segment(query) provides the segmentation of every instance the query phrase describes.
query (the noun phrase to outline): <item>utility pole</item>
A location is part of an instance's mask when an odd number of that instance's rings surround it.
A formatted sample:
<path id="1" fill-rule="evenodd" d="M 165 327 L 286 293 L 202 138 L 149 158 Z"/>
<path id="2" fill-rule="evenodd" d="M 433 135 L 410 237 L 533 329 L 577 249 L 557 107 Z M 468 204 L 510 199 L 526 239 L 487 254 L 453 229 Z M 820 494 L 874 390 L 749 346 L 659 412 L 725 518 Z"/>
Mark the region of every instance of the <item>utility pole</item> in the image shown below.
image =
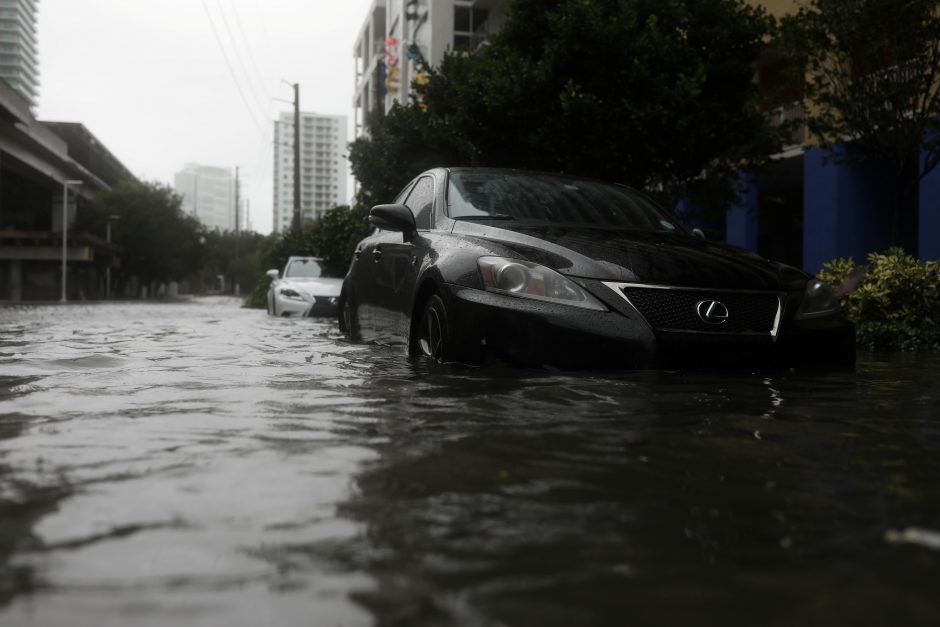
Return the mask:
<path id="1" fill-rule="evenodd" d="M 294 95 L 294 197 L 294 204 L 293 227 L 294 231 L 300 231 L 301 227 L 301 209 L 300 186 L 300 161 L 301 157 L 300 134 L 300 124 L 299 83 L 293 83 Z"/>
<path id="2" fill-rule="evenodd" d="M 67 252 L 68 230 L 68 190 L 69 186 L 75 186 L 84 184 L 81 180 L 64 180 L 62 191 L 63 196 L 62 213 L 62 252 L 61 271 L 62 275 L 61 280 L 61 295 L 60 302 L 67 302 Z"/>
<path id="3" fill-rule="evenodd" d="M 240 285 L 238 281 L 239 244 L 240 235 L 239 222 L 239 205 L 240 201 L 239 194 L 239 166 L 235 166 L 235 262 L 233 270 L 235 297 L 240 296 Z"/>
<path id="4" fill-rule="evenodd" d="M 235 166 L 235 204 L 234 211 L 235 221 L 236 249 L 236 261 L 238 257 L 238 245 L 239 223 L 239 183 L 239 166 Z"/>

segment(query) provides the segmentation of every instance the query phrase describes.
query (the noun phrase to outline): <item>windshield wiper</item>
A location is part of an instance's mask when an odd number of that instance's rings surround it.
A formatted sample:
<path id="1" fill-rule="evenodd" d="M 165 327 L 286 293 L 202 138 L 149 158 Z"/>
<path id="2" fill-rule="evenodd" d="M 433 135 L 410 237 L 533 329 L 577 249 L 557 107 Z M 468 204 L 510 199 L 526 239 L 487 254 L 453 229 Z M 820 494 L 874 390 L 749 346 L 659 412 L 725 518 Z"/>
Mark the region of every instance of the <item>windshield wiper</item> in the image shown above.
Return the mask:
<path id="1" fill-rule="evenodd" d="M 473 215 L 457 216 L 452 219 L 459 220 L 512 220 L 516 218 L 512 215 L 496 213 L 498 214 Z"/>

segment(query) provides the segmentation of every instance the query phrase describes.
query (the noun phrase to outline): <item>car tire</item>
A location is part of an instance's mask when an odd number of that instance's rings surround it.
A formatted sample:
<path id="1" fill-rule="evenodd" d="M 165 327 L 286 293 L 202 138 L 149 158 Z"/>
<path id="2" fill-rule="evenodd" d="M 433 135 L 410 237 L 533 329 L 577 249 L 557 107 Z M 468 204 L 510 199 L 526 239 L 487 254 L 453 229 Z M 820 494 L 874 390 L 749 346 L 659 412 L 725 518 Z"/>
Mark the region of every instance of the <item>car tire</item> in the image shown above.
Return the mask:
<path id="1" fill-rule="evenodd" d="M 454 351 L 449 330 L 447 310 L 442 299 L 437 294 L 432 294 L 424 305 L 417 329 L 417 339 L 415 347 L 418 355 L 422 355 L 437 362 L 452 361 Z"/>
<path id="2" fill-rule="evenodd" d="M 273 299 L 270 295 L 267 299 L 267 311 L 268 315 L 274 315 L 273 303 Z"/>
<path id="3" fill-rule="evenodd" d="M 357 316 L 352 298 L 348 295 L 341 296 L 339 316 L 339 323 L 340 331 L 350 340 L 354 341 L 359 339 L 359 326 Z"/>

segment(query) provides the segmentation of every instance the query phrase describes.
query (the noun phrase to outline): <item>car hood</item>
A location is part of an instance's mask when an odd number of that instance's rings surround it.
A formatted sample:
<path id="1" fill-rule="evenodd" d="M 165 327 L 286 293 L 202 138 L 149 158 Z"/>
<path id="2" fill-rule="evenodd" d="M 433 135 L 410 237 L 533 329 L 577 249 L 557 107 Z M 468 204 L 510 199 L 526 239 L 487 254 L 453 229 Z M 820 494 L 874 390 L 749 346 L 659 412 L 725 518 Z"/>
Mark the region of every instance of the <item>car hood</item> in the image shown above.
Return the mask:
<path id="1" fill-rule="evenodd" d="M 650 283 L 702 288 L 760 290 L 795 289 L 806 280 L 806 274 L 794 268 L 769 261 L 749 251 L 692 237 L 682 233 L 667 233 L 589 228 L 539 227 L 505 224 L 494 225 L 457 221 L 453 232 L 483 239 L 507 248 L 529 260 L 550 267 L 570 276 L 612 281 Z"/>
<path id="2" fill-rule="evenodd" d="M 342 286 L 342 279 L 334 278 L 290 278 L 281 280 L 279 287 L 290 287 L 311 296 L 339 297 Z"/>

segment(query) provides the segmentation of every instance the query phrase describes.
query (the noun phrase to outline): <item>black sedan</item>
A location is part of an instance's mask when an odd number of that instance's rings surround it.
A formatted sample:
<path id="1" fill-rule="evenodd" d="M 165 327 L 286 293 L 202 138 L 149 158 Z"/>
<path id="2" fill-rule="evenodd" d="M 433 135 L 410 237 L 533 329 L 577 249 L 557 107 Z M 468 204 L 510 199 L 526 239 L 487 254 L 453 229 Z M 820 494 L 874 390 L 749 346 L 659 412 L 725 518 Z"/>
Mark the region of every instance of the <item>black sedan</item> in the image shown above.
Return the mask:
<path id="1" fill-rule="evenodd" d="M 373 207 L 370 218 L 376 230 L 358 244 L 340 295 L 340 328 L 349 338 L 404 345 L 410 354 L 479 365 L 493 357 L 523 364 L 583 367 L 640 367 L 686 364 L 702 366 L 737 365 L 853 364 L 855 355 L 853 326 L 841 314 L 837 296 L 828 285 L 797 269 L 737 248 L 709 241 L 684 229 L 673 215 L 629 187 L 576 177 L 522 171 L 474 168 L 438 168 L 423 173 L 408 184 L 392 204 Z"/>

